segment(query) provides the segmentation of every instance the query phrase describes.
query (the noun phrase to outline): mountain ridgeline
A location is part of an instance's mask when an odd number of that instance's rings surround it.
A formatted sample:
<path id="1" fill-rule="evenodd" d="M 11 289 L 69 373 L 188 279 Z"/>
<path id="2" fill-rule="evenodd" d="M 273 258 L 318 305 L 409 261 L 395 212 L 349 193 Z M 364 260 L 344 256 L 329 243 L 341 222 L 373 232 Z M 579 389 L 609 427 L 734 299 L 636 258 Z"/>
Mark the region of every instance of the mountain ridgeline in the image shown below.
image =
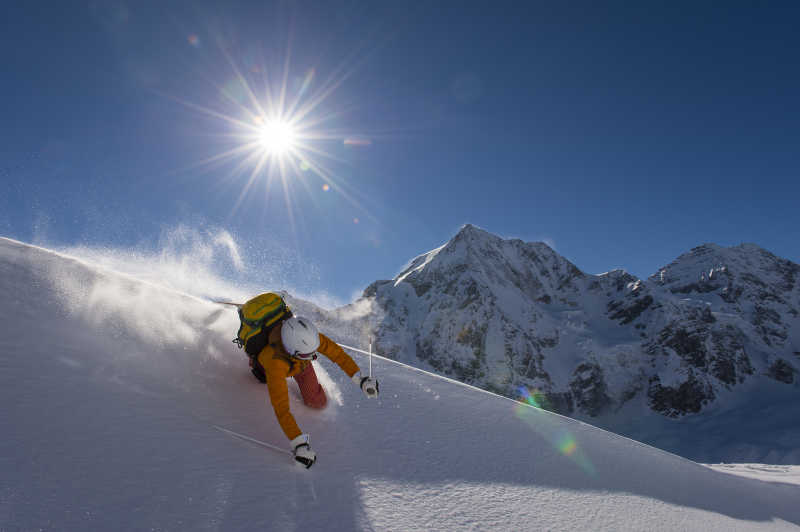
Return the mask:
<path id="1" fill-rule="evenodd" d="M 727 393 L 754 381 L 769 387 L 787 387 L 800 392 L 800 266 L 749 243 L 729 248 L 708 244 L 693 249 L 645 280 L 619 270 L 597 275 L 587 274 L 543 243 L 527 243 L 517 239 L 505 240 L 468 224 L 447 244 L 416 258 L 395 279 L 373 282 L 362 295 L 379 310 L 374 332 L 380 353 L 509 397 L 520 398 L 565 415 L 588 418 L 612 417 L 630 403 L 670 419 L 704 412 Z"/>

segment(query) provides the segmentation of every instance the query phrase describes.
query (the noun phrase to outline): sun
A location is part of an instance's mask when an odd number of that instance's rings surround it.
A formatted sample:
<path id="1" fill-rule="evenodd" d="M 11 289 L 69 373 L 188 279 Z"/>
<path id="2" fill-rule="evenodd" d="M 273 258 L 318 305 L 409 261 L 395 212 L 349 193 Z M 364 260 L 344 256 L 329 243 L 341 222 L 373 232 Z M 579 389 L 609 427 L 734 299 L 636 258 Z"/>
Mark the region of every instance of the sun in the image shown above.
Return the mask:
<path id="1" fill-rule="evenodd" d="M 282 156 L 288 154 L 297 148 L 297 135 L 295 130 L 289 122 L 281 120 L 267 120 L 258 128 L 258 143 L 265 153 L 271 156 Z"/>
<path id="2" fill-rule="evenodd" d="M 224 127 L 210 135 L 218 140 L 218 151 L 188 166 L 184 171 L 205 167 L 208 171 L 227 170 L 219 175 L 220 181 L 237 184 L 238 196 L 231 206 L 231 214 L 235 213 L 254 197 L 269 200 L 277 187 L 281 189 L 288 221 L 294 231 L 296 214 L 310 212 L 299 207 L 301 199 L 300 193 L 319 190 L 317 184 L 321 181 L 325 192 L 331 191 L 359 212 L 367 213 L 364 193 L 350 183 L 340 169 L 349 162 L 342 154 L 343 150 L 368 149 L 372 142 L 366 134 L 350 131 L 347 123 L 348 109 L 332 108 L 331 96 L 357 70 L 356 58 L 336 66 L 326 78 L 317 78 L 315 65 L 307 68 L 304 75 L 291 67 L 288 44 L 282 67 L 270 68 L 268 59 L 243 69 L 245 61 L 231 54 L 220 40 L 219 49 L 230 70 L 220 71 L 225 77 L 217 82 L 212 74 L 206 75 L 219 98 L 217 106 L 212 107 L 192 102 L 179 97 L 167 96 L 194 111 L 220 121 Z M 263 189 L 263 195 L 252 194 L 256 186 Z"/>

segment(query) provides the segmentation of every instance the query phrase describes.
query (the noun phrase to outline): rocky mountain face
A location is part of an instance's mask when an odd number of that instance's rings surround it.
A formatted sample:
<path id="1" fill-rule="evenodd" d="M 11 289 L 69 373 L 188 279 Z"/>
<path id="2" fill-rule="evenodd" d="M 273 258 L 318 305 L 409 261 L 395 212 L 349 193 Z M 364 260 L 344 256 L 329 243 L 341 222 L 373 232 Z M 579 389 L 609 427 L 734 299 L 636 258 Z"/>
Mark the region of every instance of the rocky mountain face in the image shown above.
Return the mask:
<path id="1" fill-rule="evenodd" d="M 382 354 L 514 398 L 525 398 L 549 409 L 575 417 L 609 420 L 628 404 L 644 405 L 648 412 L 675 419 L 703 412 L 717 404 L 722 395 L 751 383 L 796 390 L 800 399 L 800 266 L 749 243 L 727 249 L 710 243 L 693 249 L 645 280 L 620 270 L 589 276 L 545 244 L 503 239 L 468 224 L 447 244 L 414 259 L 398 277 L 370 284 L 357 304 L 372 304 L 377 348 Z"/>

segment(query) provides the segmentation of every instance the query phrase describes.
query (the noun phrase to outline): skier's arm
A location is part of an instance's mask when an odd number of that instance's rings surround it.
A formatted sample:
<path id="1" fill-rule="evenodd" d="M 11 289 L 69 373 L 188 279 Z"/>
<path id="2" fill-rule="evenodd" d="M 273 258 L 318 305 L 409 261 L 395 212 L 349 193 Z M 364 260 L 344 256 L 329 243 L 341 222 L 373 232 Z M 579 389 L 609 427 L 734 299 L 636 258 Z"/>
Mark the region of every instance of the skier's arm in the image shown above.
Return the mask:
<path id="1" fill-rule="evenodd" d="M 324 335 L 320 333 L 320 345 L 317 351 L 323 354 L 335 363 L 350 377 L 359 371 L 359 367 L 347 353 L 336 343 Z"/>
<path id="2" fill-rule="evenodd" d="M 263 366 L 267 369 L 266 373 L 267 377 L 267 384 L 270 400 L 279 423 L 285 434 L 289 440 L 293 440 L 303 434 L 290 411 L 288 390 L 286 378 L 288 367 L 283 361 L 272 359 L 266 361 L 261 361 Z M 269 365 L 264 365 L 265 362 Z"/>

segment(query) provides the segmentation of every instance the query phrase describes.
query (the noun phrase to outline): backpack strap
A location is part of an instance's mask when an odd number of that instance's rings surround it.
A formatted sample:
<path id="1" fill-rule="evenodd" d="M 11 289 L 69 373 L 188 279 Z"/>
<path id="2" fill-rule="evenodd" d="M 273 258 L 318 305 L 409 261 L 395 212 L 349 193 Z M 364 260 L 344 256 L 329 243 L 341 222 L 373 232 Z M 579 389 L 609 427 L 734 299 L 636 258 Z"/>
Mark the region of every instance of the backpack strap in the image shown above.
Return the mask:
<path id="1" fill-rule="evenodd" d="M 282 345 L 280 332 L 282 327 L 282 320 L 278 323 L 281 325 L 276 326 L 270 331 L 268 344 L 273 350 L 273 359 L 279 359 L 288 363 L 291 371 L 294 367 L 295 359 L 288 354 Z"/>

